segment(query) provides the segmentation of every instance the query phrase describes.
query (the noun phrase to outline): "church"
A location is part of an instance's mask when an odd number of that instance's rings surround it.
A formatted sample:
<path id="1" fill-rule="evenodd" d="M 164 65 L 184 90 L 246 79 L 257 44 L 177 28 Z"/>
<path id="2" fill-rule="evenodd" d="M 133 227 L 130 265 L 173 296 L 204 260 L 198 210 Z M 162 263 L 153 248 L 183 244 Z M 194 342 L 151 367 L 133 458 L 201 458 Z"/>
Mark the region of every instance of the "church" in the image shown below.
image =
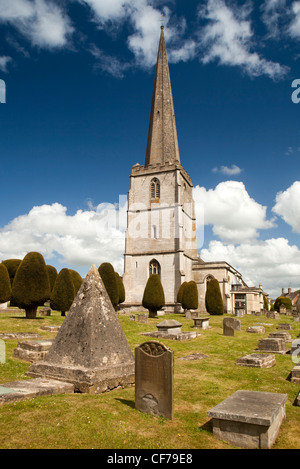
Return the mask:
<path id="1" fill-rule="evenodd" d="M 132 167 L 130 178 L 130 189 L 128 194 L 127 225 L 125 245 L 123 280 L 126 292 L 125 309 L 140 311 L 145 286 L 150 275 L 154 273 L 159 274 L 164 290 L 166 303 L 165 308 L 168 312 L 179 312 L 182 306 L 177 303 L 177 292 L 183 282 L 193 280 L 197 283 L 200 312 L 205 312 L 205 295 L 207 283 L 214 277 L 219 281 L 223 299 L 225 312 L 234 314 L 238 311 L 253 312 L 263 310 L 263 296 L 268 296 L 263 291 L 261 286 L 252 288 L 247 286 L 240 273 L 226 262 L 204 262 L 197 254 L 196 222 L 193 195 L 193 186 L 191 178 L 182 165 L 180 157 L 168 61 L 163 26 L 161 30 L 154 83 L 145 160 L 144 165 L 136 164 Z"/>

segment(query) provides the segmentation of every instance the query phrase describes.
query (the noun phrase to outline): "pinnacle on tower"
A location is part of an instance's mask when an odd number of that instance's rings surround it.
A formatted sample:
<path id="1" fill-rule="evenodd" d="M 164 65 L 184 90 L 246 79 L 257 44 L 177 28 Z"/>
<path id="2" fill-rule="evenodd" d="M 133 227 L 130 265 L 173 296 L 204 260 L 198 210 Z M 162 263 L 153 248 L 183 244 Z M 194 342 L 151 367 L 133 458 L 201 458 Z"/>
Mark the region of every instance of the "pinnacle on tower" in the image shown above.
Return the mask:
<path id="1" fill-rule="evenodd" d="M 173 99 L 171 85 L 167 54 L 164 35 L 164 27 L 162 24 L 157 60 L 155 77 L 152 100 L 147 146 L 145 162 L 145 166 L 152 164 L 163 164 L 167 161 L 173 163 L 180 161 L 177 132 L 176 126 Z"/>

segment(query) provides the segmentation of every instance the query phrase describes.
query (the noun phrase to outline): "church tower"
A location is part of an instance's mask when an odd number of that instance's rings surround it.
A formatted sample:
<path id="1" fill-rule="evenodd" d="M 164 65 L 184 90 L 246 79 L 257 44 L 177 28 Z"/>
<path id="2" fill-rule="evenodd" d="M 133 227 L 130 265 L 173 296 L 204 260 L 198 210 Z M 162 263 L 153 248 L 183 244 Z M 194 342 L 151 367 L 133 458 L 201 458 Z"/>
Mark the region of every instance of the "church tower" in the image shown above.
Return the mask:
<path id="1" fill-rule="evenodd" d="M 174 109 L 167 54 L 164 36 L 164 29 L 162 25 L 158 52 L 152 100 L 145 162 L 143 166 L 138 163 L 132 167 L 130 188 L 128 196 L 127 226 L 126 237 L 123 280 L 126 292 L 126 306 L 137 307 L 141 305 L 144 289 L 150 274 L 155 273 L 159 274 L 165 293 L 166 306 L 169 311 L 176 311 L 177 294 L 179 287 L 183 281 L 193 280 L 192 267 L 197 258 L 196 224 L 192 191 L 193 185 L 190 177 L 181 165 L 179 151 Z"/>

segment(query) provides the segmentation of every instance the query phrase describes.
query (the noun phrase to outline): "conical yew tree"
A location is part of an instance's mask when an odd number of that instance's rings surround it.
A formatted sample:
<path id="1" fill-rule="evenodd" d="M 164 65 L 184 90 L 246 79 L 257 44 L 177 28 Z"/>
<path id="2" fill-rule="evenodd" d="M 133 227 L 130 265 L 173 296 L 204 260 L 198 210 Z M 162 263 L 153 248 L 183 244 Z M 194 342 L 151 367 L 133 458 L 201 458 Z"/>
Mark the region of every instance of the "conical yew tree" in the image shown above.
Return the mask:
<path id="1" fill-rule="evenodd" d="M 50 294 L 51 294 L 56 278 L 58 274 L 56 269 L 55 267 L 50 265 L 46 265 L 47 270 L 49 278 L 50 288 Z"/>
<path id="2" fill-rule="evenodd" d="M 75 290 L 71 275 L 69 269 L 63 268 L 59 273 L 55 281 L 53 289 L 50 298 L 50 305 L 52 309 L 57 311 L 61 311 L 61 316 L 65 316 L 65 314 L 70 308 L 74 300 L 75 296 Z"/>
<path id="3" fill-rule="evenodd" d="M 0 303 L 5 303 L 9 301 L 11 294 L 11 284 L 9 275 L 8 271 L 6 267 L 2 262 L 0 265 Z"/>
<path id="4" fill-rule="evenodd" d="M 22 261 L 21 259 L 8 259 L 1 262 L 6 266 L 6 267 L 8 271 L 10 279 L 11 285 L 12 286 L 15 275 L 18 268 Z"/>
<path id="5" fill-rule="evenodd" d="M 115 275 L 117 283 L 118 288 L 119 304 L 122 304 L 125 300 L 125 289 L 122 278 L 120 276 L 116 271 L 115 274 Z"/>
<path id="6" fill-rule="evenodd" d="M 177 302 L 181 304 L 182 302 L 182 296 L 184 288 L 187 283 L 186 281 L 182 283 L 179 288 L 177 295 Z"/>
<path id="7" fill-rule="evenodd" d="M 98 269 L 100 275 L 103 281 L 105 287 L 110 298 L 112 304 L 115 309 L 119 303 L 119 294 L 117 282 L 114 269 L 112 265 L 111 264 L 106 262 L 101 264 Z"/>
<path id="8" fill-rule="evenodd" d="M 151 274 L 148 280 L 144 290 L 143 298 L 142 303 L 143 307 L 149 310 L 149 317 L 156 317 L 157 311 L 161 309 L 165 304 L 165 297 L 163 287 L 161 283 L 160 278 L 158 274 Z"/>
<path id="9" fill-rule="evenodd" d="M 197 309 L 198 307 L 198 292 L 197 285 L 195 281 L 189 281 L 184 286 L 182 294 L 182 307 L 185 309 Z"/>
<path id="10" fill-rule="evenodd" d="M 31 319 L 36 318 L 37 307 L 42 305 L 50 298 L 50 286 L 48 274 L 45 262 L 43 256 L 37 252 L 29 252 L 24 258 L 20 264 L 14 278 L 11 296 L 11 305 L 17 306 L 24 309 L 26 313 L 26 318 Z"/>
<path id="11" fill-rule="evenodd" d="M 75 292 L 75 296 L 76 295 L 81 285 L 83 280 L 79 273 L 77 271 L 70 269 L 69 269 L 73 283 Z"/>
<path id="12" fill-rule="evenodd" d="M 212 315 L 222 315 L 224 312 L 224 306 L 223 302 L 220 288 L 219 283 L 217 279 L 213 279 L 208 282 L 207 287 L 205 298 L 205 304 L 207 312 Z"/>

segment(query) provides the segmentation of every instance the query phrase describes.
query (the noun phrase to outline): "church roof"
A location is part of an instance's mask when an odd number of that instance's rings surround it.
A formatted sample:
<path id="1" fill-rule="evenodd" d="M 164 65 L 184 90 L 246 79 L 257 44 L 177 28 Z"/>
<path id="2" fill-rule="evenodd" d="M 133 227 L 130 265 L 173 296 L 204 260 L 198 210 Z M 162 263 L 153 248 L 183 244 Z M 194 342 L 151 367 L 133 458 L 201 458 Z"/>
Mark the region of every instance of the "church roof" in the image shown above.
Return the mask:
<path id="1" fill-rule="evenodd" d="M 164 34 L 164 28 L 162 25 L 158 52 L 155 76 L 152 100 L 147 146 L 145 162 L 145 167 L 151 164 L 163 164 L 167 161 L 171 163 L 180 162 L 178 143 L 173 100 L 170 77 Z"/>

